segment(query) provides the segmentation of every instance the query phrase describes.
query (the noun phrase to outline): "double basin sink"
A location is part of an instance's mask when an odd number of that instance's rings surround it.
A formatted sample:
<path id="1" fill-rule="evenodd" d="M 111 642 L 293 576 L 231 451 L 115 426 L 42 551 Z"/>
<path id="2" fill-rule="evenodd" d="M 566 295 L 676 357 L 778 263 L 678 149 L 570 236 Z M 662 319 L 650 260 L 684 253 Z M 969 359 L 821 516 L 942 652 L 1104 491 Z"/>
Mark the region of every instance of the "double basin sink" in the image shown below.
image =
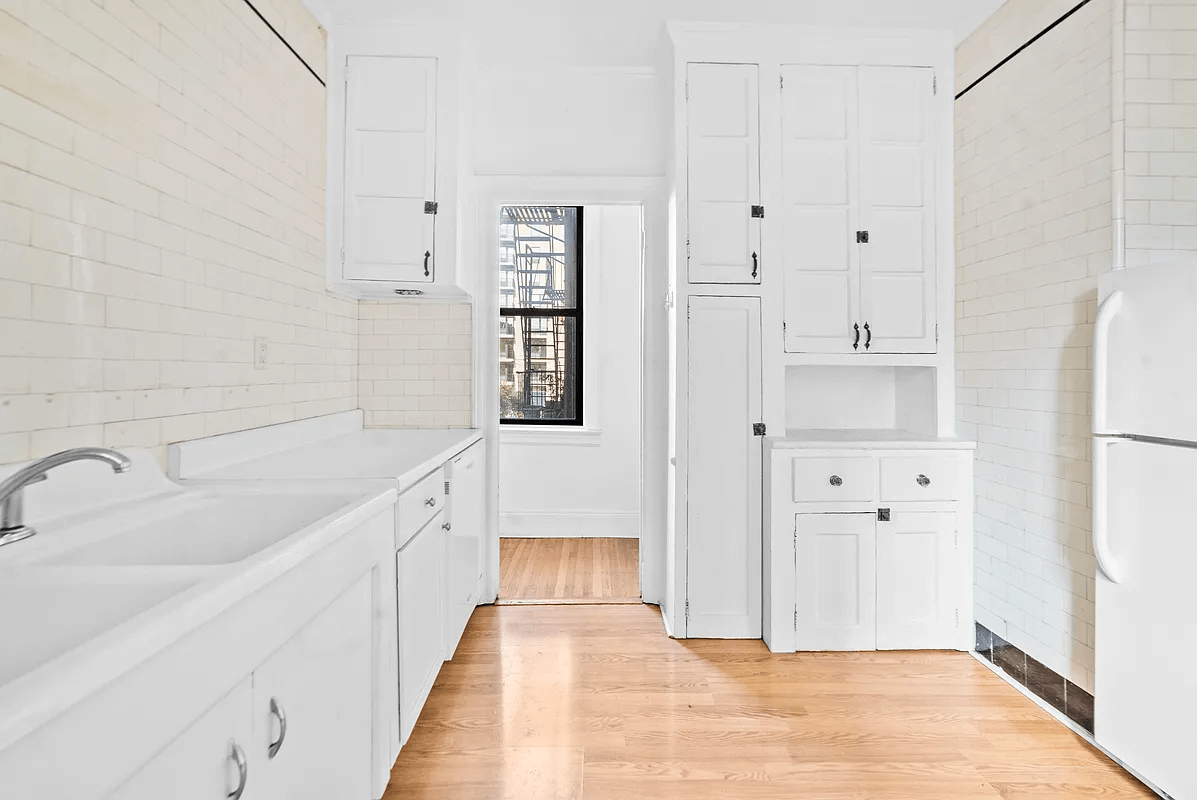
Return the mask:
<path id="1" fill-rule="evenodd" d="M 0 548 L 0 644 L 0 689 L 215 576 L 238 569 L 236 565 L 271 549 L 282 551 L 288 538 L 321 530 L 340 511 L 363 499 L 362 493 L 267 492 L 232 488 L 180 489 L 175 485 L 172 491 L 39 525 L 37 535 Z"/>

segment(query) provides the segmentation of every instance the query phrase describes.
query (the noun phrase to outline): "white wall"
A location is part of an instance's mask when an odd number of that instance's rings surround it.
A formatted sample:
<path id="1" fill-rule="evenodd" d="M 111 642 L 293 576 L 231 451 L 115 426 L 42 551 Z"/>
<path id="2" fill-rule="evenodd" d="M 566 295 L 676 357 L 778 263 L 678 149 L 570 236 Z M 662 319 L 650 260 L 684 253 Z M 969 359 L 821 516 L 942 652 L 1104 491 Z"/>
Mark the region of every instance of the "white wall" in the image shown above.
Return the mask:
<path id="1" fill-rule="evenodd" d="M 499 463 L 500 535 L 510 536 L 638 536 L 640 507 L 640 346 L 641 216 L 639 206 L 586 206 L 583 272 L 588 293 L 598 293 L 594 303 L 584 295 L 586 361 L 597 360 L 596 369 L 587 371 L 584 408 L 584 432 L 503 428 L 500 434 Z M 573 443 L 553 444 L 561 436 L 574 439 Z"/>
<path id="2" fill-rule="evenodd" d="M 190 0 L 175 4 L 8 2 L 0 4 L 0 348 L 0 464 L 79 445 L 162 447 L 167 443 L 356 407 L 357 303 L 331 296 L 324 289 L 325 89 L 244 3 Z M 297 0 L 271 0 L 260 9 L 319 73 L 325 72 L 323 31 Z M 267 368 L 254 369 L 254 337 L 268 340 Z"/>
<path id="3" fill-rule="evenodd" d="M 1095 561 L 1091 553 L 1090 448 L 1091 323 L 1096 310 L 1097 276 L 1111 267 L 1111 0 L 1094 0 L 957 101 L 957 366 L 959 435 L 976 440 L 976 617 L 981 623 L 1086 690 L 1093 691 Z M 961 89 L 993 65 L 992 40 L 1005 41 L 1003 58 L 1074 4 L 1056 2 L 1058 14 L 1045 20 L 1041 0 L 1011 0 L 1002 11 L 958 48 L 958 63 L 970 66 L 959 75 Z"/>

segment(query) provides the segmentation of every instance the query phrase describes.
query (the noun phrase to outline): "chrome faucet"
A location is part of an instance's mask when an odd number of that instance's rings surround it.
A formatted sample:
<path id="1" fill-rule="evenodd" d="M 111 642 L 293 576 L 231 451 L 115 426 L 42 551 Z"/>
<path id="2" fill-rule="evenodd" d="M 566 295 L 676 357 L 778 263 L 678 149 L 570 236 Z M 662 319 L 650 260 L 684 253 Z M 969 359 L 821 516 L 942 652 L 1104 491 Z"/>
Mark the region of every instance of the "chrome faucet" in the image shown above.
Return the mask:
<path id="1" fill-rule="evenodd" d="M 34 535 L 37 531 L 23 523 L 24 500 L 23 491 L 26 486 L 46 480 L 46 474 L 50 469 L 79 460 L 97 460 L 109 464 L 115 473 L 126 473 L 132 468 L 132 463 L 126 456 L 113 450 L 95 447 L 82 447 L 68 450 L 51 455 L 32 463 L 21 469 L 0 483 L 0 547 Z"/>

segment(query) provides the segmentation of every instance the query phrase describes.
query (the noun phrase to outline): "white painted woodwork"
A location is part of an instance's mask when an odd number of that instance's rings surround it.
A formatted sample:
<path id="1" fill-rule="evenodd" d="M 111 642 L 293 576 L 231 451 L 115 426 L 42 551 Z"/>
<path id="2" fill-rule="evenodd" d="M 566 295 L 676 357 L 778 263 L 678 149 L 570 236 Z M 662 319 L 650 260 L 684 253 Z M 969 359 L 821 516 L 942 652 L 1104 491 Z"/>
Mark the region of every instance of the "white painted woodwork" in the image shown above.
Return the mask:
<path id="1" fill-rule="evenodd" d="M 238 773 L 231 756 L 231 748 L 234 743 L 241 747 L 248 762 L 252 738 L 252 678 L 247 676 L 226 695 L 158 753 L 109 796 L 109 800 L 212 800 L 226 797 L 238 785 Z M 247 781 L 247 800 L 257 796 L 248 793 L 249 780 L 257 780 L 258 776 L 251 766 Z"/>
<path id="2" fill-rule="evenodd" d="M 921 456 L 890 456 L 880 458 L 880 498 L 882 502 L 905 502 L 951 501 L 958 495 L 956 486 L 959 475 L 959 462 L 954 456 Z M 920 478 L 926 478 L 926 485 L 920 482 Z"/>
<path id="3" fill-rule="evenodd" d="M 446 472 L 450 488 L 446 520 L 449 527 L 444 538 L 446 567 L 444 609 L 445 622 L 444 655 L 446 660 L 451 658 L 480 597 L 483 573 L 482 545 L 484 532 L 485 462 L 485 443 L 480 441 L 448 463 Z"/>
<path id="4" fill-rule="evenodd" d="M 870 650 L 876 648 L 876 533 L 873 515 L 866 513 L 830 513 L 826 514 L 798 514 L 795 518 L 796 573 L 795 620 L 797 647 L 801 650 Z"/>
<path id="5" fill-rule="evenodd" d="M 371 793 L 372 658 L 371 645 L 372 589 L 371 576 L 366 574 L 253 672 L 253 740 L 250 752 L 253 776 L 253 797 L 271 800 L 323 800 L 334 797 L 350 800 L 369 800 Z M 273 759 L 267 754 L 271 743 L 280 740 L 281 726 L 269 706 L 273 697 L 286 717 L 286 733 Z"/>
<path id="6" fill-rule="evenodd" d="M 688 470 L 687 551 L 687 601 L 690 614 L 685 634 L 692 638 L 758 638 L 761 634 L 761 437 L 753 435 L 753 424 L 761 419 L 761 353 L 760 300 L 756 298 L 693 297 L 688 301 L 689 357 L 687 368 L 688 421 L 687 426 Z"/>
<path id="7" fill-rule="evenodd" d="M 785 349 L 790 352 L 856 355 L 936 352 L 935 162 L 932 69 L 917 67 L 872 67 L 788 65 L 782 68 L 782 128 L 781 179 L 784 208 L 782 217 L 785 284 Z M 857 243 L 857 231 L 868 231 L 869 243 Z"/>
<path id="8" fill-rule="evenodd" d="M 397 547 L 402 548 L 408 540 L 424 527 L 428 521 L 445 508 L 445 470 L 440 466 L 399 496 L 397 510 L 398 516 Z"/>
<path id="9" fill-rule="evenodd" d="M 689 64 L 687 70 L 687 98 L 689 250 L 688 281 L 697 284 L 759 284 L 763 261 L 760 219 L 753 219 L 750 207 L 761 204 L 758 66 L 751 64 Z M 754 253 L 758 267 L 754 276 Z"/>
<path id="10" fill-rule="evenodd" d="M 860 248 L 855 244 L 860 214 L 858 162 L 857 68 L 848 66 L 786 66 L 782 67 L 782 125 L 781 188 L 784 205 L 781 216 L 785 286 L 785 347 L 790 352 L 853 353 L 854 325 L 860 325 Z"/>
<path id="11" fill-rule="evenodd" d="M 444 623 L 442 610 L 443 594 L 443 512 L 439 512 L 397 553 L 400 714 L 401 741 L 407 741 L 443 662 Z"/>
<path id="12" fill-rule="evenodd" d="M 935 353 L 936 288 L 935 273 L 935 156 L 932 115 L 934 70 L 927 68 L 903 67 L 861 67 L 859 88 L 861 224 L 869 233 L 869 243 L 860 246 L 862 328 L 866 322 L 872 335 L 870 353 Z"/>
<path id="13" fill-rule="evenodd" d="M 436 59 L 352 55 L 347 57 L 345 139 L 344 279 L 431 283 L 435 277 L 434 215 L 424 213 L 424 202 L 435 201 L 436 147 Z M 429 254 L 427 275 L 425 271 L 425 253 Z"/>
<path id="14" fill-rule="evenodd" d="M 799 502 L 868 502 L 874 497 L 874 467 L 872 458 L 866 455 L 847 455 L 834 457 L 812 458 L 795 458 L 792 465 L 793 481 L 792 500 Z"/>
<path id="15" fill-rule="evenodd" d="M 949 649 L 955 646 L 958 606 L 954 581 L 969 577 L 958 574 L 956 551 L 956 514 L 952 512 L 914 512 L 891 509 L 891 521 L 876 521 L 876 649 Z"/>

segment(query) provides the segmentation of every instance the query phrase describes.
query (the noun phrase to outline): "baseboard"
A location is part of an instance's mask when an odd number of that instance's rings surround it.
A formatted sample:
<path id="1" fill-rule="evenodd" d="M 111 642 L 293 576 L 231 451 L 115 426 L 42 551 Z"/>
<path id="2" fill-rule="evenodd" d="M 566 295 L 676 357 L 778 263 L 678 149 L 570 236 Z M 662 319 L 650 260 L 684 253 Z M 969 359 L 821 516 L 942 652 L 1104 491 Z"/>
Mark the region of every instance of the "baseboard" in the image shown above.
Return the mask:
<path id="1" fill-rule="evenodd" d="M 640 538 L 640 514 L 635 512 L 604 512 L 583 510 L 560 512 L 508 512 L 499 514 L 499 537 L 510 538 Z"/>

